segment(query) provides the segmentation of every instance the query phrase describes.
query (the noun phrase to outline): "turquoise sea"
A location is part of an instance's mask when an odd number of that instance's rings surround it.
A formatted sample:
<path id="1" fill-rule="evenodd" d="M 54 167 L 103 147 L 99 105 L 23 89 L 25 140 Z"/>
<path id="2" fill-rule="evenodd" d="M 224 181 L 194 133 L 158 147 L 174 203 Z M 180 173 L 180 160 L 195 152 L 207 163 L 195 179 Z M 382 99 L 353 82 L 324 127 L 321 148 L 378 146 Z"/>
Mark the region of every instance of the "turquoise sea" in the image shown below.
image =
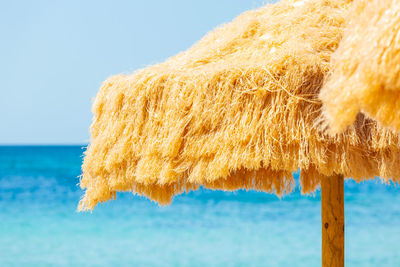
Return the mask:
<path id="1" fill-rule="evenodd" d="M 281 199 L 273 195 L 256 192 L 228 192 L 201 190 L 176 197 L 171 206 L 162 207 L 144 198 L 125 193 L 119 193 L 116 200 L 100 205 L 91 213 L 77 213 L 76 208 L 83 191 L 78 187 L 82 154 L 85 148 L 78 146 L 0 146 L 0 266 L 308 266 L 320 266 L 321 234 L 320 223 L 320 197 L 319 192 L 314 196 L 302 196 L 298 191 Z M 358 184 L 349 179 L 345 184 L 346 242 L 346 266 L 400 266 L 400 187 L 383 185 L 379 180 Z"/>

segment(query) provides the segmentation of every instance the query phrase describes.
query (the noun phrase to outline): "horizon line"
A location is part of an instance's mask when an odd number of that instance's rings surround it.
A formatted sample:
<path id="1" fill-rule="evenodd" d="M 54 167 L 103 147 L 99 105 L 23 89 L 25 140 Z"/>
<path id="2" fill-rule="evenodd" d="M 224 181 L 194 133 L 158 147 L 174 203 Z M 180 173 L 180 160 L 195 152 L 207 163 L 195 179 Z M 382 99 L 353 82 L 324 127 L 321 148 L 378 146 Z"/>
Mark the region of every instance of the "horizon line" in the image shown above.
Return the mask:
<path id="1" fill-rule="evenodd" d="M 85 147 L 89 145 L 89 143 L 0 143 L 0 147 L 11 146 L 83 146 Z"/>

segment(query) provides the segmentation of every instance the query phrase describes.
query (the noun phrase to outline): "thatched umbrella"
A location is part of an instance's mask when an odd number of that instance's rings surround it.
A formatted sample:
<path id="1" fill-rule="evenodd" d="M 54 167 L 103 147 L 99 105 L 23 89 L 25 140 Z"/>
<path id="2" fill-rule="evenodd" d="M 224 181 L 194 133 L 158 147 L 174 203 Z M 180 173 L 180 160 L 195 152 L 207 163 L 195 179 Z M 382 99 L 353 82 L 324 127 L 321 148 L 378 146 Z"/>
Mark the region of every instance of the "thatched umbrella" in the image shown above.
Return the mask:
<path id="1" fill-rule="evenodd" d="M 340 132 L 355 121 L 357 115 L 360 111 L 377 120 L 382 124 L 400 132 L 400 0 L 357 0 L 350 12 L 349 19 L 344 31 L 344 37 L 333 57 L 333 71 L 321 92 L 321 98 L 324 103 L 324 115 L 332 133 Z"/>
<path id="2" fill-rule="evenodd" d="M 93 209 L 98 203 L 114 198 L 117 191 L 132 191 L 163 204 L 169 204 L 174 195 L 201 187 L 226 190 L 251 189 L 283 195 L 292 191 L 295 185 L 292 173 L 301 169 L 300 180 L 303 193 L 313 193 L 322 184 L 323 266 L 341 266 L 344 261 L 344 220 L 343 183 L 344 177 L 352 177 L 358 181 L 379 176 L 386 180 L 400 178 L 398 162 L 394 160 L 399 154 L 399 137 L 382 129 L 360 117 L 357 124 L 344 134 L 332 137 L 315 127 L 321 108 L 318 96 L 324 77 L 330 70 L 330 56 L 337 47 L 342 34 L 342 26 L 351 2 L 344 0 L 315 0 L 301 1 L 285 0 L 241 15 L 232 22 L 211 32 L 190 49 L 160 64 L 138 71 L 131 75 L 114 76 L 103 83 L 93 106 L 94 119 L 91 129 L 92 140 L 85 155 L 81 185 L 87 191 L 79 206 L 81 210 Z"/>

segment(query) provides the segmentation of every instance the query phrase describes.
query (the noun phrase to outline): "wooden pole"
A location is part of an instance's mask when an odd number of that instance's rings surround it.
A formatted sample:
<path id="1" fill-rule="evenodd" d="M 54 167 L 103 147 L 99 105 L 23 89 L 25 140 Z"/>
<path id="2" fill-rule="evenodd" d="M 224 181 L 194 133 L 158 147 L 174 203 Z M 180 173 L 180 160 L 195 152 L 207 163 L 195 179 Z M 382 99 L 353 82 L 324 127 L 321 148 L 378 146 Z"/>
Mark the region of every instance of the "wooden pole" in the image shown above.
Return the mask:
<path id="1" fill-rule="evenodd" d="M 321 206 L 322 228 L 322 267 L 344 267 L 344 178 L 341 174 L 329 177 L 322 177 L 321 186 Z"/>

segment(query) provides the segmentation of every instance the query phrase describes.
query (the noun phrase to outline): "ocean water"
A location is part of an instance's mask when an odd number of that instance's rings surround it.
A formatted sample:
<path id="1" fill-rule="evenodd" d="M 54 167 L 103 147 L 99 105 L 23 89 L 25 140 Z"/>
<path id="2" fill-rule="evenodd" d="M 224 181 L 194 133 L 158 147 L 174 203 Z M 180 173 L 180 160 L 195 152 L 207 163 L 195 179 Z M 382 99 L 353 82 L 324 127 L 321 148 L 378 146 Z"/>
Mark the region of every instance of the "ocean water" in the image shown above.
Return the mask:
<path id="1" fill-rule="evenodd" d="M 0 148 L 0 266 L 308 266 L 320 266 L 321 235 L 320 206 L 319 192 L 314 196 L 302 196 L 298 191 L 281 199 L 272 195 L 256 192 L 228 192 L 201 190 L 177 196 L 171 206 L 162 207 L 144 198 L 128 193 L 117 194 L 117 200 L 98 205 L 92 213 L 76 213 L 76 207 L 83 192 L 78 186 L 83 147 L 75 146 L 6 146 Z M 349 179 L 345 184 L 346 246 L 346 266 L 400 266 L 400 187 L 383 185 L 379 180 L 358 184 Z"/>

